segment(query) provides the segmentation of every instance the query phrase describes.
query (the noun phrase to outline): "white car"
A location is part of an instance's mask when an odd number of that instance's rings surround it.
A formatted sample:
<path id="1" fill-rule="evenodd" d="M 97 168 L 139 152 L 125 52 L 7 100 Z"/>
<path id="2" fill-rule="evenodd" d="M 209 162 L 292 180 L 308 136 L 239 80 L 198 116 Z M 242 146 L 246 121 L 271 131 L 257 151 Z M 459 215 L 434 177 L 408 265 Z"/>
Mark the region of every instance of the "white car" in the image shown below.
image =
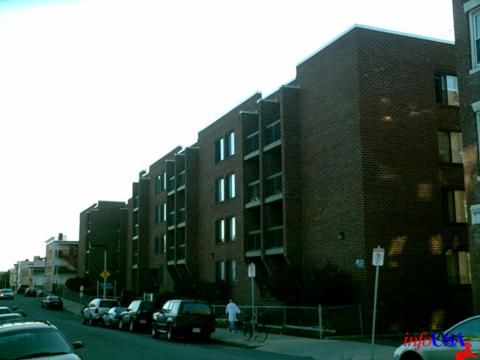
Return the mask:
<path id="1" fill-rule="evenodd" d="M 0 289 L 0 299 L 14 299 L 14 294 L 13 290 L 6 288 L 4 289 Z"/>
<path id="2" fill-rule="evenodd" d="M 83 323 L 89 322 L 92 325 L 103 320 L 103 316 L 112 308 L 120 305 L 118 300 L 112 299 L 103 299 L 97 298 L 90 301 L 88 305 L 84 307 L 82 311 Z"/>
<path id="3" fill-rule="evenodd" d="M 418 342 L 409 344 L 409 337 L 406 341 L 406 345 L 402 345 L 396 349 L 393 355 L 393 360 L 450 360 L 455 359 L 455 355 L 459 352 L 463 351 L 472 353 L 479 356 L 480 352 L 480 314 L 466 319 L 460 322 L 443 332 L 436 332 L 437 338 L 431 339 L 433 333 L 424 334 L 423 339 L 427 336 L 426 340 L 422 344 Z M 470 349 L 468 344 L 472 344 Z M 419 338 L 418 333 L 415 337 Z"/>

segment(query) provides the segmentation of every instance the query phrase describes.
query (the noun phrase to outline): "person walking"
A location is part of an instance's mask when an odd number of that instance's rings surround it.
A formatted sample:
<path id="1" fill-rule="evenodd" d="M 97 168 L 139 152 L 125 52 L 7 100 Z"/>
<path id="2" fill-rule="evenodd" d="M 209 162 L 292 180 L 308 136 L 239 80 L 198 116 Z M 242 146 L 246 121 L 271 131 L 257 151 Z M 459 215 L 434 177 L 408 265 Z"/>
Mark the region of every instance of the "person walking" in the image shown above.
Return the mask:
<path id="1" fill-rule="evenodd" d="M 229 327 L 229 331 L 234 333 L 236 332 L 236 328 L 237 314 L 241 313 L 241 311 L 239 307 L 234 303 L 232 299 L 230 299 L 229 302 L 226 307 L 226 313 L 228 316 Z"/>

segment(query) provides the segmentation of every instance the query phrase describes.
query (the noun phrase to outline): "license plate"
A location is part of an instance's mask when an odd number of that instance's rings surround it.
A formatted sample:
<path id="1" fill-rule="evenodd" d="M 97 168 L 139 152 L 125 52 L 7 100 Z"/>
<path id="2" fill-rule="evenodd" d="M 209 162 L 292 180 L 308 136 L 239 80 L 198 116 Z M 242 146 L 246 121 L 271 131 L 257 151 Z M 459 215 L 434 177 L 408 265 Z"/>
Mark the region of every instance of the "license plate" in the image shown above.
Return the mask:
<path id="1" fill-rule="evenodd" d="M 196 333 L 200 333 L 201 331 L 201 329 L 199 328 L 194 328 L 193 327 L 192 332 Z"/>
<path id="2" fill-rule="evenodd" d="M 146 320 L 142 319 L 140 321 L 141 324 L 145 324 L 148 322 Z"/>

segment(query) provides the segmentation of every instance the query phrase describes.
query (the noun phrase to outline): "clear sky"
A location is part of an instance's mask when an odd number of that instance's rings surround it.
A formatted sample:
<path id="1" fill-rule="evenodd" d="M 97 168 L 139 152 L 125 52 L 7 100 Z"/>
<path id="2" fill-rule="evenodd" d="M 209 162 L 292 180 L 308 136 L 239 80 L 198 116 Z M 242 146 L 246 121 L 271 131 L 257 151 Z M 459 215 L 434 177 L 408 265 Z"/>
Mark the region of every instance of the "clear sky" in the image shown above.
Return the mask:
<path id="1" fill-rule="evenodd" d="M 177 145 L 187 146 L 195 143 L 198 132 L 255 92 L 260 91 L 266 96 L 294 78 L 296 65 L 355 23 L 453 41 L 453 26 L 451 0 L 350 0 L 338 1 L 310 0 L 52 0 L 0 0 L 0 223 L 0 271 L 10 269 L 16 261 L 45 255 L 45 240 L 62 232 L 71 240 L 78 240 L 80 212 L 99 200 L 126 201 L 131 195 L 131 183 L 138 179 L 138 174 Z"/>

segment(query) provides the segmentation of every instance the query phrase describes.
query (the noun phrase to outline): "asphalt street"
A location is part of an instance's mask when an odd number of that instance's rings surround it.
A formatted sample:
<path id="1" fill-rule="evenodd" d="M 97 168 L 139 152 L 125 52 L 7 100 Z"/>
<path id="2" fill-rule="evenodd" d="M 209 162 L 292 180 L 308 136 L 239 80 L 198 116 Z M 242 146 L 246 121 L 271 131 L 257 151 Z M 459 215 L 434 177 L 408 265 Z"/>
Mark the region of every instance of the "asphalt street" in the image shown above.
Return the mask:
<path id="1" fill-rule="evenodd" d="M 96 326 L 82 324 L 80 316 L 67 311 L 49 310 L 43 309 L 40 304 L 40 299 L 16 295 L 15 300 L 4 300 L 0 302 L 0 306 L 3 305 L 12 307 L 17 306 L 27 313 L 27 319 L 48 320 L 60 329 L 71 343 L 79 339 L 85 343 L 85 347 L 77 352 L 86 360 L 103 360 L 108 359 L 115 360 L 150 359 L 196 359 L 203 360 L 220 359 L 233 360 L 254 358 L 259 360 L 276 359 L 282 360 L 295 359 L 305 359 L 305 357 L 299 357 L 267 352 L 261 352 L 250 349 L 220 344 L 212 341 L 206 343 L 199 340 L 180 341 L 173 343 L 169 342 L 163 337 L 154 340 L 149 333 L 132 333 Z"/>

